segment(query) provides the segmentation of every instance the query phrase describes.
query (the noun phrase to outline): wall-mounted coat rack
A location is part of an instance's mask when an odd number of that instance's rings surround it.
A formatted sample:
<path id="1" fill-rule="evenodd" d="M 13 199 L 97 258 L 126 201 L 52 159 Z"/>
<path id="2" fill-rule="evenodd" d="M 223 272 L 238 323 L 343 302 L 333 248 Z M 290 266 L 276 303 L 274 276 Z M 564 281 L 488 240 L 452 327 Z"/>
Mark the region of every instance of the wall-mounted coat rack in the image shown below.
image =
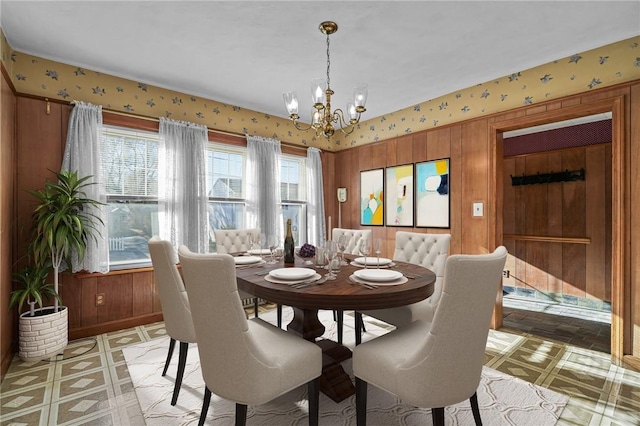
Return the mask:
<path id="1" fill-rule="evenodd" d="M 540 173 L 533 175 L 511 176 L 512 186 L 555 183 L 562 182 L 585 180 L 585 172 L 584 168 L 579 170 L 571 171 L 567 170 L 563 172 L 549 173 L 542 174 Z"/>

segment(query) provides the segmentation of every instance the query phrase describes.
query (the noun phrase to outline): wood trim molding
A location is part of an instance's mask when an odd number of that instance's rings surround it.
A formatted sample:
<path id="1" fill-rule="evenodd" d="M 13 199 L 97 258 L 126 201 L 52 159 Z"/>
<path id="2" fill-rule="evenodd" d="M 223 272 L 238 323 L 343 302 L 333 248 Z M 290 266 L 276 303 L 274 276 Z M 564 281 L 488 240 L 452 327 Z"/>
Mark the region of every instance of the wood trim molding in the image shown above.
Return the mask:
<path id="1" fill-rule="evenodd" d="M 540 236 L 526 235 L 504 234 L 503 237 L 505 239 L 511 239 L 521 241 L 545 242 L 556 243 L 586 244 L 591 244 L 591 238 L 560 237 Z"/>
<path id="2" fill-rule="evenodd" d="M 489 123 L 490 168 L 493 173 L 502 175 L 503 158 L 497 155 L 503 152 L 502 132 L 514 130 L 606 112 L 612 112 L 612 224 L 611 295 L 612 309 L 611 332 L 611 361 L 620 366 L 623 362 L 625 335 L 625 325 L 629 327 L 629 315 L 625 316 L 625 305 L 624 294 L 630 292 L 630 279 L 625 279 L 628 253 L 629 237 L 627 232 L 628 220 L 625 208 L 626 172 L 626 147 L 625 94 L 598 99 L 590 98 L 584 93 L 576 98 L 581 102 L 574 105 L 562 106 L 557 109 L 546 109 L 534 114 L 521 116 Z M 496 246 L 502 243 L 504 238 L 502 226 L 502 213 L 503 205 L 501 197 L 496 196 L 491 209 L 495 209 L 495 220 L 491 220 L 490 241 Z M 498 180 L 494 178 L 489 192 L 496 194 L 503 192 L 502 186 L 497 186 Z M 496 306 L 492 323 L 502 325 L 502 318 L 495 315 L 502 310 Z"/>
<path id="3" fill-rule="evenodd" d="M 4 77 L 5 81 L 8 85 L 13 94 L 17 96 L 17 92 L 9 74 L 9 73 L 4 65 L 4 63 L 0 62 L 0 71 Z"/>
<path id="4" fill-rule="evenodd" d="M 107 333 L 147 324 L 163 321 L 163 316 L 162 312 L 159 312 L 151 314 L 114 321 L 102 323 L 85 327 L 72 329 L 69 330 L 69 341 L 89 337 L 97 336 L 104 333 Z"/>

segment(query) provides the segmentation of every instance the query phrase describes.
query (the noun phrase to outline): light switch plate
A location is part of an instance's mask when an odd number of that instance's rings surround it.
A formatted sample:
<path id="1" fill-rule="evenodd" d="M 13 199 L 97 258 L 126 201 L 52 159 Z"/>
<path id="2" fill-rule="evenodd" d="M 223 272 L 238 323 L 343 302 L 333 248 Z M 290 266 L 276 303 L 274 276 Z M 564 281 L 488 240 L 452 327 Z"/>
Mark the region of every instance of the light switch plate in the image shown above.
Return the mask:
<path id="1" fill-rule="evenodd" d="M 473 203 L 473 216 L 479 216 L 479 217 L 483 216 L 483 203 L 481 202 L 475 202 L 477 203 Z"/>

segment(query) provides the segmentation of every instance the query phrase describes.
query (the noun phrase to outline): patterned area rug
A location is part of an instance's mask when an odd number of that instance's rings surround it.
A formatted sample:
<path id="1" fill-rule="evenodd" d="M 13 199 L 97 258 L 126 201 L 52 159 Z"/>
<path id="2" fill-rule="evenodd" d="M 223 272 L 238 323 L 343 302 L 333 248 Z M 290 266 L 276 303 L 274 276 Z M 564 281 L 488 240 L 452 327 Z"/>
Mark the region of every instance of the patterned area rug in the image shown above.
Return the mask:
<path id="1" fill-rule="evenodd" d="M 190 346 L 185 374 L 177 405 L 172 407 L 170 403 L 177 366 L 177 348 L 166 376 L 161 376 L 168 348 L 168 338 L 151 341 L 123 349 L 128 369 L 147 425 L 157 425 L 161 426 L 197 424 L 201 408 L 204 385 L 200 371 L 196 345 Z M 484 366 L 481 382 L 477 392 L 483 424 L 488 425 L 555 425 L 568 401 L 568 397 L 491 369 Z M 369 385 L 367 423 L 374 426 L 432 424 L 430 410 L 411 407 L 384 391 Z M 248 425 L 307 425 L 306 386 L 302 386 L 265 405 L 248 407 Z M 355 425 L 355 396 L 338 403 L 321 394 L 320 399 L 320 425 Z M 230 425 L 234 423 L 235 404 L 218 398 L 213 394 L 206 423 L 218 425 Z M 447 425 L 474 425 L 468 400 L 445 409 Z M 327 329 L 324 337 L 333 338 L 336 332 L 331 311 L 320 311 L 320 318 Z M 364 341 L 390 331 L 379 324 L 368 322 Z M 352 347 L 353 330 L 348 323 L 351 317 L 345 317 L 345 344 Z M 275 324 L 275 313 L 270 312 L 260 317 Z M 351 360 L 342 363 L 346 371 L 351 374 Z M 291 317 L 291 311 L 285 308 L 284 323 Z"/>

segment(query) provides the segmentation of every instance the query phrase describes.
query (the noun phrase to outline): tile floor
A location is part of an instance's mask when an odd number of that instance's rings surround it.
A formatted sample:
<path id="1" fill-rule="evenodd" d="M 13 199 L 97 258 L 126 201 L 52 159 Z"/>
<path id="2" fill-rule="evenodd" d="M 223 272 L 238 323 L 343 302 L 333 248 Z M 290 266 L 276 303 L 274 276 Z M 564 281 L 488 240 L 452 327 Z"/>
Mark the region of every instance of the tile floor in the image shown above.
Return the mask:
<path id="1" fill-rule="evenodd" d="M 16 358 L 0 387 L 0 425 L 145 425 L 121 351 L 124 346 L 165 336 L 164 323 L 156 323 L 97 336 L 94 338 L 71 342 L 61 359 L 28 364 Z M 490 367 L 570 396 L 571 400 L 563 413 L 558 425 L 640 425 L 640 374 L 611 364 L 609 353 L 578 345 L 586 340 L 565 343 L 562 338 L 536 335 L 539 331 L 548 332 L 553 327 L 544 325 L 544 317 L 532 320 L 507 302 L 505 328 L 490 332 L 485 355 L 485 364 Z M 345 333 L 351 332 L 352 321 L 345 320 Z M 586 330 L 597 321 L 575 326 Z M 537 314 L 552 315 L 549 308 L 540 310 Z M 554 317 L 555 329 L 561 329 L 566 320 L 559 325 Z"/>

